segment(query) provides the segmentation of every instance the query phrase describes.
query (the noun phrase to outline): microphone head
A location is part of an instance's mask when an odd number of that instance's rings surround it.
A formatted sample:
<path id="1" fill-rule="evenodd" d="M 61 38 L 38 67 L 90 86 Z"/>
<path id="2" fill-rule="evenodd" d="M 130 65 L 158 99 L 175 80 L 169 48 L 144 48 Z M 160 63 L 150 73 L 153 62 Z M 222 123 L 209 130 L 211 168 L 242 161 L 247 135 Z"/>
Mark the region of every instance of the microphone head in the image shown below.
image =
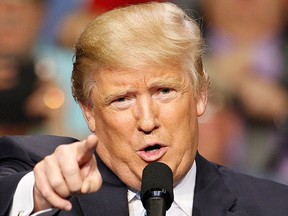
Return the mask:
<path id="1" fill-rule="evenodd" d="M 169 166 L 163 163 L 159 162 L 154 162 L 149 164 L 144 168 L 142 176 L 141 195 L 141 200 L 144 207 L 146 210 L 146 203 L 145 205 L 147 199 L 155 197 L 163 197 L 166 203 L 166 207 L 167 207 L 166 211 L 169 209 L 174 199 L 173 190 L 173 175 L 172 171 Z"/>

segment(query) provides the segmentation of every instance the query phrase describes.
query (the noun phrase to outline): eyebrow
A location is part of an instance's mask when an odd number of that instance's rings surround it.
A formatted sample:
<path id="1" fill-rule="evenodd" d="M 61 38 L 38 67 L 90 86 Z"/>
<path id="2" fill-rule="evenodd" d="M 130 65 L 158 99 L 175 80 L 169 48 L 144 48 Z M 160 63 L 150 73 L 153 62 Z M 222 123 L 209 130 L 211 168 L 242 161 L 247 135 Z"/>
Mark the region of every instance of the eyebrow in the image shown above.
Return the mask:
<path id="1" fill-rule="evenodd" d="M 168 78 L 164 80 L 159 80 L 151 83 L 150 85 L 152 88 L 155 87 L 166 87 L 175 88 L 179 87 L 183 85 L 183 81 L 178 80 L 180 79 L 175 79 L 174 77 L 172 78 Z"/>
<path id="2" fill-rule="evenodd" d="M 114 100 L 117 98 L 124 96 L 128 94 L 132 94 L 130 93 L 134 92 L 132 88 L 129 89 L 123 90 L 121 90 L 117 91 L 106 96 L 104 96 L 103 100 L 104 104 L 108 105 L 109 104 Z"/>

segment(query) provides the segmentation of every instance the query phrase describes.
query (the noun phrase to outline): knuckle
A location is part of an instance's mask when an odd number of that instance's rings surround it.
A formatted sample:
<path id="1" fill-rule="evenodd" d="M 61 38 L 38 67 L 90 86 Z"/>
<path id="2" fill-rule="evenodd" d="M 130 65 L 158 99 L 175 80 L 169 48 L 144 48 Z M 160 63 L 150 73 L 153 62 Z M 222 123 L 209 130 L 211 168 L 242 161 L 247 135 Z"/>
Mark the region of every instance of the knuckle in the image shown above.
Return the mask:
<path id="1" fill-rule="evenodd" d="M 36 172 L 40 171 L 40 167 L 41 167 L 40 163 L 37 163 L 34 167 L 33 169 L 35 173 Z"/>
<path id="2" fill-rule="evenodd" d="M 72 166 L 63 166 L 62 169 L 63 174 L 66 178 L 77 177 L 79 174 L 79 167 L 71 165 Z"/>
<path id="3" fill-rule="evenodd" d="M 47 187 L 41 187 L 40 189 L 39 187 L 42 196 L 45 200 L 49 200 L 50 196 L 51 198 L 52 193 L 51 189 Z"/>
<path id="4" fill-rule="evenodd" d="M 62 155 L 65 154 L 66 154 L 67 149 L 67 145 L 62 145 L 58 146 L 55 150 L 55 153 L 58 154 Z"/>
<path id="5" fill-rule="evenodd" d="M 55 177 L 51 179 L 50 182 L 51 187 L 56 190 L 59 188 L 63 187 L 65 184 L 65 182 L 60 178 Z"/>
<path id="6" fill-rule="evenodd" d="M 43 160 L 43 164 L 49 164 L 51 160 L 52 162 L 53 159 L 53 155 L 48 155 L 46 156 L 45 156 Z"/>
<path id="7" fill-rule="evenodd" d="M 33 169 L 35 177 L 37 177 L 41 175 L 43 175 L 43 163 L 41 162 L 39 163 L 38 163 L 35 165 Z"/>

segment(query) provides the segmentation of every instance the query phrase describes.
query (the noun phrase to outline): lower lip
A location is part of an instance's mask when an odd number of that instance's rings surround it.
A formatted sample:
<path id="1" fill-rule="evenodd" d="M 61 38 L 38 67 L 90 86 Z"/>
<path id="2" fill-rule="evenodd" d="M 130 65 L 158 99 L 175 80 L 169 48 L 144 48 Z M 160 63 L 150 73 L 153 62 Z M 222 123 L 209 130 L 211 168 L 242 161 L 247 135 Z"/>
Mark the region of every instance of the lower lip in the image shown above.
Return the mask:
<path id="1" fill-rule="evenodd" d="M 161 148 L 155 151 L 148 152 L 144 151 L 139 151 L 139 155 L 141 159 L 147 162 L 153 162 L 159 160 L 166 152 L 168 148 L 166 147 L 161 147 Z"/>

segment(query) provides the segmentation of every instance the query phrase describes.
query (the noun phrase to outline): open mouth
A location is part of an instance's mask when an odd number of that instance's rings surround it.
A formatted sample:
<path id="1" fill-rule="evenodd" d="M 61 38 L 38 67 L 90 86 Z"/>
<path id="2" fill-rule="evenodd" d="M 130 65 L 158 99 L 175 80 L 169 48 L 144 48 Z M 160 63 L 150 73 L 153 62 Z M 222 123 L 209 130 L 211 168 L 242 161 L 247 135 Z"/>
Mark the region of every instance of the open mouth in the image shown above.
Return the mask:
<path id="1" fill-rule="evenodd" d="M 147 152 L 153 152 L 158 150 L 162 147 L 158 144 L 151 146 L 145 148 L 144 151 Z"/>
<path id="2" fill-rule="evenodd" d="M 166 152 L 168 148 L 169 147 L 158 144 L 153 144 L 155 145 L 148 146 L 138 152 L 139 156 L 145 161 L 147 162 L 151 162 L 159 160 Z"/>

